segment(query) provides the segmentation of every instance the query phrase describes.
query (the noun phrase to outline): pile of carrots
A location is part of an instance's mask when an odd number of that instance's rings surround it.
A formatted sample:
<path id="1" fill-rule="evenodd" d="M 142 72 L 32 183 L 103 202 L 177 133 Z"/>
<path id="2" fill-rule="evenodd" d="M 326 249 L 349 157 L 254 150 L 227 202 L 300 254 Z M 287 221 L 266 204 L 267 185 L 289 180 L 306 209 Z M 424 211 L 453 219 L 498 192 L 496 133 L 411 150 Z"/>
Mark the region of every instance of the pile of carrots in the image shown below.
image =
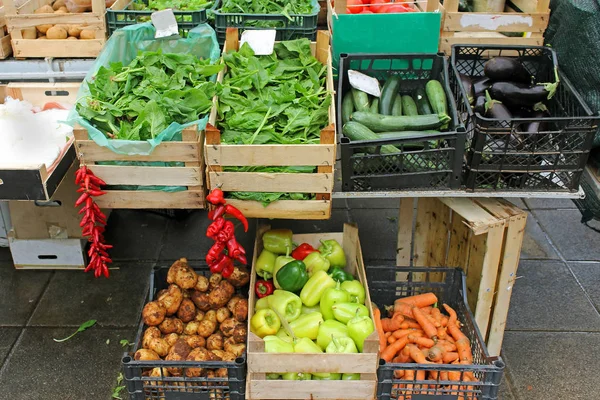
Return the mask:
<path id="1" fill-rule="evenodd" d="M 397 299 L 392 306 L 386 308 L 386 312 L 390 317 L 382 318 L 380 309 L 374 308 L 374 319 L 380 342 L 380 357 L 388 363 L 446 364 L 467 365 L 474 363 L 469 339 L 460 330 L 461 324 L 454 309 L 446 304 L 442 305 L 447 315 L 442 314 L 440 308 L 436 307 L 438 300 L 434 293 L 424 293 L 418 295 Z M 466 372 L 461 375 L 461 371 L 412 370 L 407 369 L 394 371 L 395 378 L 410 381 L 423 381 L 427 380 L 444 381 L 477 381 L 471 372 Z M 417 393 L 410 390 L 414 385 L 406 385 L 406 393 Z M 420 385 L 425 390 L 427 385 Z"/>

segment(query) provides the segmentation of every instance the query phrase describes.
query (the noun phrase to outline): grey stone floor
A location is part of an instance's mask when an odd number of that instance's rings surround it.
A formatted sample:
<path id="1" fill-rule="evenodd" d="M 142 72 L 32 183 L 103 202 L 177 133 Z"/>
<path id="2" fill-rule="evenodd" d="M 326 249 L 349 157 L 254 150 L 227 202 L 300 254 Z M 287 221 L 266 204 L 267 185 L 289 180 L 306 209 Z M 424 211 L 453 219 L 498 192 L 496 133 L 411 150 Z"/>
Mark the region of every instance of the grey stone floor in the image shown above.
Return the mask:
<path id="1" fill-rule="evenodd" d="M 95 278 L 79 271 L 14 271 L 8 249 L 0 248 L 0 388 L 0 400 L 109 399 L 118 374 L 123 349 L 118 342 L 122 339 L 134 340 L 137 321 L 149 283 L 149 273 L 154 265 L 169 265 L 174 259 L 184 256 L 191 260 L 201 261 L 210 243 L 203 238 L 208 219 L 204 212 L 193 212 L 181 220 L 141 211 L 116 211 L 111 216 L 107 238 L 115 247 L 113 254 L 116 269 L 109 280 Z M 549 399 L 598 399 L 597 376 L 600 366 L 600 235 L 579 223 L 580 213 L 570 200 L 515 200 L 516 204 L 530 212 L 517 282 L 512 299 L 502 355 L 507 363 L 500 399 L 510 400 Z M 322 222 L 302 221 L 271 221 L 274 227 L 289 227 L 298 232 L 338 231 L 345 221 L 358 222 L 365 258 L 369 264 L 394 264 L 395 256 L 397 202 L 388 200 L 373 201 L 335 201 L 331 220 Z M 66 342 L 56 343 L 51 339 L 69 336 L 83 321 L 97 319 L 97 325 Z M 252 249 L 253 231 L 237 234 L 247 249 Z"/>

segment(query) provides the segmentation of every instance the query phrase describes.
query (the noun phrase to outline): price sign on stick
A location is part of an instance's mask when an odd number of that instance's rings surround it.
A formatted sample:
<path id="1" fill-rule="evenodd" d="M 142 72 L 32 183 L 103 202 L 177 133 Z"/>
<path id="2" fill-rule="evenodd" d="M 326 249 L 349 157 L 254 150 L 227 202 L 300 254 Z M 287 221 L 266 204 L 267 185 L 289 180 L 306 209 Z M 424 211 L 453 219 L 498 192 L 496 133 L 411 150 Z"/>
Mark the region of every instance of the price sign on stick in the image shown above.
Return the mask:
<path id="1" fill-rule="evenodd" d="M 156 29 L 155 38 L 162 38 L 171 36 L 179 34 L 178 25 L 173 12 L 172 9 L 167 9 L 151 13 L 151 19 L 153 24 Z"/>
<path id="2" fill-rule="evenodd" d="M 354 70 L 349 70 L 348 75 L 349 81 L 351 86 L 364 92 L 376 97 L 381 97 L 381 91 L 378 80 L 369 76 Z"/>
<path id="3" fill-rule="evenodd" d="M 269 55 L 273 53 L 274 46 L 276 34 L 276 30 L 247 30 L 242 33 L 240 44 L 240 48 L 245 42 L 252 48 L 256 55 Z"/>

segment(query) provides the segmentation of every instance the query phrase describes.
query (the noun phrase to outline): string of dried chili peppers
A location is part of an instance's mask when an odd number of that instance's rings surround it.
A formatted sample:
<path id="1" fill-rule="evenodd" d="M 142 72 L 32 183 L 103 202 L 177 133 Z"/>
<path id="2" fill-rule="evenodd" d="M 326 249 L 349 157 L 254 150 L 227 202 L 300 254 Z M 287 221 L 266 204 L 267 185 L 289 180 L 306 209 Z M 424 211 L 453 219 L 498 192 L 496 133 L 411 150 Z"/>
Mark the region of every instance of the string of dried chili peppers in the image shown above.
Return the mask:
<path id="1" fill-rule="evenodd" d="M 103 275 L 108 279 L 109 275 L 108 264 L 112 262 L 108 254 L 107 250 L 114 246 L 106 244 L 103 234 L 105 230 L 106 218 L 92 197 L 100 196 L 107 193 L 101 190 L 101 186 L 107 185 L 103 180 L 94 175 L 95 174 L 84 165 L 77 169 L 75 183 L 80 186 L 77 192 L 81 194 L 75 204 L 75 207 L 84 206 L 79 210 L 79 214 L 83 214 L 80 224 L 83 235 L 87 237 L 90 244 L 88 252 L 89 262 L 84 272 L 94 271 L 95 278 L 97 278 Z"/>
<path id="2" fill-rule="evenodd" d="M 248 232 L 248 222 L 240 210 L 233 206 L 226 203 L 223 193 L 220 189 L 213 189 L 207 197 L 207 200 L 217 208 L 208 213 L 208 217 L 213 221 L 208 227 L 206 232 L 206 236 L 214 240 L 214 244 L 209 250 L 206 256 L 206 261 L 209 266 L 212 273 L 219 273 L 225 278 L 229 278 L 234 271 L 234 259 L 242 264 L 247 265 L 246 251 L 237 241 L 234 234 L 235 228 L 233 222 L 225 219 L 225 215 L 231 216 L 239 220 L 242 224 L 244 228 L 244 232 Z"/>

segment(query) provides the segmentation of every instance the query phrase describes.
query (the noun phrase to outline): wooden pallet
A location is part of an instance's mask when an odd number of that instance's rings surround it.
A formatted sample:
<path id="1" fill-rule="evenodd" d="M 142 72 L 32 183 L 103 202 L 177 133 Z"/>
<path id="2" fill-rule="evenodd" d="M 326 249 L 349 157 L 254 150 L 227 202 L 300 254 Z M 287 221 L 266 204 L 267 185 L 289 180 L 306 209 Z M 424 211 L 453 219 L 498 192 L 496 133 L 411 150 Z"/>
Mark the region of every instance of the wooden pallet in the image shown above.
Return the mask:
<path id="1" fill-rule="evenodd" d="M 250 400 L 284 399 L 306 399 L 313 398 L 322 400 L 345 399 L 375 399 L 377 379 L 376 375 L 379 359 L 379 344 L 377 332 L 372 333 L 365 342 L 362 354 L 292 354 L 286 353 L 276 354 L 264 352 L 264 341 L 250 331 L 250 325 L 248 325 L 248 340 L 247 363 L 248 369 L 246 398 Z M 371 303 L 357 227 L 345 223 L 343 233 L 298 234 L 293 236 L 294 243 L 308 243 L 314 246 L 319 246 L 319 240 L 335 239 L 343 246 L 348 262 L 346 269 L 357 277 L 365 287 L 367 295 L 365 305 L 371 310 Z M 265 375 L 271 372 L 318 372 L 325 373 L 330 372 L 361 373 L 361 379 L 354 381 L 313 381 L 267 380 Z M 257 230 L 252 267 L 250 287 L 254 287 L 257 277 L 255 270 L 256 259 L 262 250 L 262 234 L 271 227 L 262 225 Z M 253 313 L 256 300 L 254 290 L 250 290 L 248 324 Z"/>
<path id="2" fill-rule="evenodd" d="M 444 0 L 444 6 L 440 3 L 439 8 L 442 15 L 442 27 L 439 50 L 447 55 L 451 55 L 451 47 L 455 44 L 473 44 L 542 46 L 544 41 L 543 34 L 548 25 L 550 14 L 549 4 L 551 0 L 517 0 L 507 1 L 505 12 L 489 13 L 458 12 L 459 0 Z M 525 32 L 525 37 L 508 37 L 499 32 Z"/>
<path id="3" fill-rule="evenodd" d="M 8 57 L 12 54 L 12 49 L 10 41 L 10 37 L 8 33 L 8 29 L 6 25 L 6 21 L 4 13 L 4 7 L 0 5 L 0 60 L 4 59 Z"/>
<path id="4" fill-rule="evenodd" d="M 460 267 L 465 271 L 467 278 L 467 296 L 469 304 L 475 315 L 475 319 L 486 342 L 491 356 L 496 356 L 500 353 L 511 296 L 516 276 L 527 217 L 527 213 L 503 199 L 465 198 L 419 198 L 415 210 L 412 198 L 400 200 L 398 235 L 397 265 L 410 265 L 428 267 Z M 399 275 L 398 280 L 406 279 Z"/>
<path id="5" fill-rule="evenodd" d="M 328 219 L 331 214 L 331 196 L 334 184 L 333 168 L 336 158 L 335 106 L 333 99 L 329 110 L 329 125 L 321 131 L 320 144 L 308 145 L 280 145 L 276 144 L 246 145 L 222 145 L 219 130 L 207 127 L 205 148 L 207 169 L 207 178 L 211 189 L 218 187 L 225 191 L 316 193 L 316 200 L 281 200 L 264 207 L 260 202 L 231 199 L 227 201 L 241 210 L 248 217 L 261 218 L 310 219 Z M 223 172 L 223 167 L 232 166 L 301 166 L 312 165 L 318 168 L 316 173 L 265 173 L 243 172 Z M 311 44 L 313 53 L 317 59 L 328 66 L 327 89 L 330 93 L 334 93 L 333 77 L 328 33 L 320 30 L 317 35 L 317 41 Z M 236 29 L 229 29 L 224 50 L 240 48 Z M 216 126 L 217 110 L 215 105 L 209 119 L 210 125 Z M 222 82 L 224 74 L 222 70 L 217 79 Z"/>
<path id="6" fill-rule="evenodd" d="M 53 0 L 29 0 L 19 7 L 15 6 L 15 0 L 5 0 L 5 7 L 6 19 L 11 40 L 14 57 L 19 58 L 53 57 L 62 58 L 96 58 L 106 42 L 105 0 L 92 0 L 92 11 L 83 13 L 53 14 L 34 14 L 35 10 L 46 4 L 51 4 Z M 88 29 L 94 29 L 96 33 L 96 39 L 80 40 L 57 40 L 23 39 L 22 29 L 34 27 L 43 24 L 52 24 L 81 25 Z"/>

